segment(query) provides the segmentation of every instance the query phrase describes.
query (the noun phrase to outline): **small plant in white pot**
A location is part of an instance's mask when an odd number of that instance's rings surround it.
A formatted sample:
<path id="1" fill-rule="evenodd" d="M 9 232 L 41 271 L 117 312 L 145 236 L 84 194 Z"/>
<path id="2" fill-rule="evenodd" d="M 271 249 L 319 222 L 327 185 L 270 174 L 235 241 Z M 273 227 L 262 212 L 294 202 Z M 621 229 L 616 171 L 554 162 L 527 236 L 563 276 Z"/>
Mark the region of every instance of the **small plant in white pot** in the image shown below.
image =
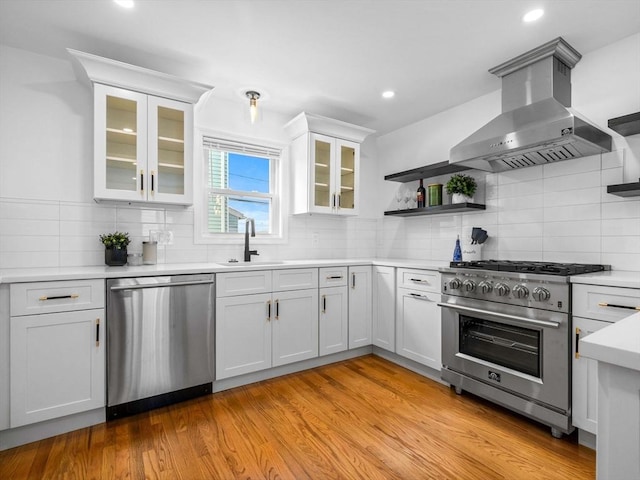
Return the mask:
<path id="1" fill-rule="evenodd" d="M 473 202 L 473 196 L 476 192 L 477 186 L 476 180 L 471 176 L 463 174 L 455 174 L 447 181 L 446 188 L 447 194 L 452 195 L 452 203 L 458 203 Z"/>

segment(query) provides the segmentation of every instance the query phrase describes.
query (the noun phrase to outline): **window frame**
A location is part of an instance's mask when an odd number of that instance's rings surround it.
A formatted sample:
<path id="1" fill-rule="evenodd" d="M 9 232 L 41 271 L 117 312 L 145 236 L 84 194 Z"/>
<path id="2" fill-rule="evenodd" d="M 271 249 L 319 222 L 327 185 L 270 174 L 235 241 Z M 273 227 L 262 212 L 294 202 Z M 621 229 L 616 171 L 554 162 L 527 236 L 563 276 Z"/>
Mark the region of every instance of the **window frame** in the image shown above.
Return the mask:
<path id="1" fill-rule="evenodd" d="M 250 193 L 253 198 L 271 198 L 271 233 L 267 234 L 256 232 L 256 237 L 251 239 L 252 244 L 278 244 L 286 242 L 287 222 L 286 207 L 288 203 L 288 197 L 284 182 L 288 153 L 287 145 L 260 138 L 252 138 L 235 135 L 225 132 L 197 129 L 196 138 L 199 154 L 195 155 L 194 164 L 194 172 L 199 172 L 193 177 L 194 191 L 194 244 L 232 244 L 236 245 L 244 241 L 244 232 L 232 233 L 208 233 L 208 195 L 211 191 L 205 183 L 207 166 L 206 143 L 206 138 L 212 138 L 234 143 L 260 147 L 270 150 L 280 150 L 279 158 L 268 157 L 270 162 L 270 194 L 256 192 Z M 246 191 L 224 189 L 224 195 L 231 196 L 235 195 L 246 196 Z M 248 155 L 252 154 L 238 151 L 237 153 Z"/>

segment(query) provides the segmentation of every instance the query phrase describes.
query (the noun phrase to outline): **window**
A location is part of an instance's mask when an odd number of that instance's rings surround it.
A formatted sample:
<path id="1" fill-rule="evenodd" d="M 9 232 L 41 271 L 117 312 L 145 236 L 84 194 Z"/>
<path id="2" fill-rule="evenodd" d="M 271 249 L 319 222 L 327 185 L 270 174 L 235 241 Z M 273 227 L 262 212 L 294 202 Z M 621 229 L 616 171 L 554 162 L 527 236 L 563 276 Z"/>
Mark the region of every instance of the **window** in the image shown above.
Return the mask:
<path id="1" fill-rule="evenodd" d="M 246 219 L 251 218 L 255 220 L 256 235 L 264 237 L 280 237 L 280 199 L 278 193 L 278 172 L 281 149 L 227 140 L 205 136 L 203 140 L 204 154 L 203 177 L 204 189 L 204 204 L 201 231 L 202 237 L 220 240 L 226 236 L 234 238 L 232 234 L 244 233 Z"/>

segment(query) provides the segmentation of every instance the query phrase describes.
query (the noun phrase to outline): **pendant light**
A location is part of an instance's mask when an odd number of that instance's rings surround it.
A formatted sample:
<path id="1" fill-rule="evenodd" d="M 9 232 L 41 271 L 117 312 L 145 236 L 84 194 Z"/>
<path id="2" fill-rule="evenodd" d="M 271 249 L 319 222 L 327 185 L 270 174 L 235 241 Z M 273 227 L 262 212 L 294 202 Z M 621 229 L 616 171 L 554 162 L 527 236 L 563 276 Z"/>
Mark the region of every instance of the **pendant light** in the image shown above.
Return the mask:
<path id="1" fill-rule="evenodd" d="M 257 101 L 260 97 L 260 93 L 255 91 L 248 91 L 244 94 L 250 99 L 250 120 L 253 125 L 256 121 L 258 115 Z"/>

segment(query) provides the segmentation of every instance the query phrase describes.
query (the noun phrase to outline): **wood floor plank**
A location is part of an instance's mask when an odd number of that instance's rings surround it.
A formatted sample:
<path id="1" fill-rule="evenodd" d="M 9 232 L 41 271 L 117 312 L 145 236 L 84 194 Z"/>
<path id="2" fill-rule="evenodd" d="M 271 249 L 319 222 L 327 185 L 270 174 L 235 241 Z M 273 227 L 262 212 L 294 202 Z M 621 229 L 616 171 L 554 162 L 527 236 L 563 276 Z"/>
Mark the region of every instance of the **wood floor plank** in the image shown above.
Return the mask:
<path id="1" fill-rule="evenodd" d="M 0 479 L 154 479 L 215 480 L 250 479 L 287 480 L 322 479 L 405 480 L 409 479 L 512 480 L 590 480 L 595 478 L 595 452 L 576 444 L 575 436 L 555 440 L 548 428 L 466 393 L 458 397 L 451 389 L 378 357 L 370 355 L 226 391 L 0 452 Z"/>

